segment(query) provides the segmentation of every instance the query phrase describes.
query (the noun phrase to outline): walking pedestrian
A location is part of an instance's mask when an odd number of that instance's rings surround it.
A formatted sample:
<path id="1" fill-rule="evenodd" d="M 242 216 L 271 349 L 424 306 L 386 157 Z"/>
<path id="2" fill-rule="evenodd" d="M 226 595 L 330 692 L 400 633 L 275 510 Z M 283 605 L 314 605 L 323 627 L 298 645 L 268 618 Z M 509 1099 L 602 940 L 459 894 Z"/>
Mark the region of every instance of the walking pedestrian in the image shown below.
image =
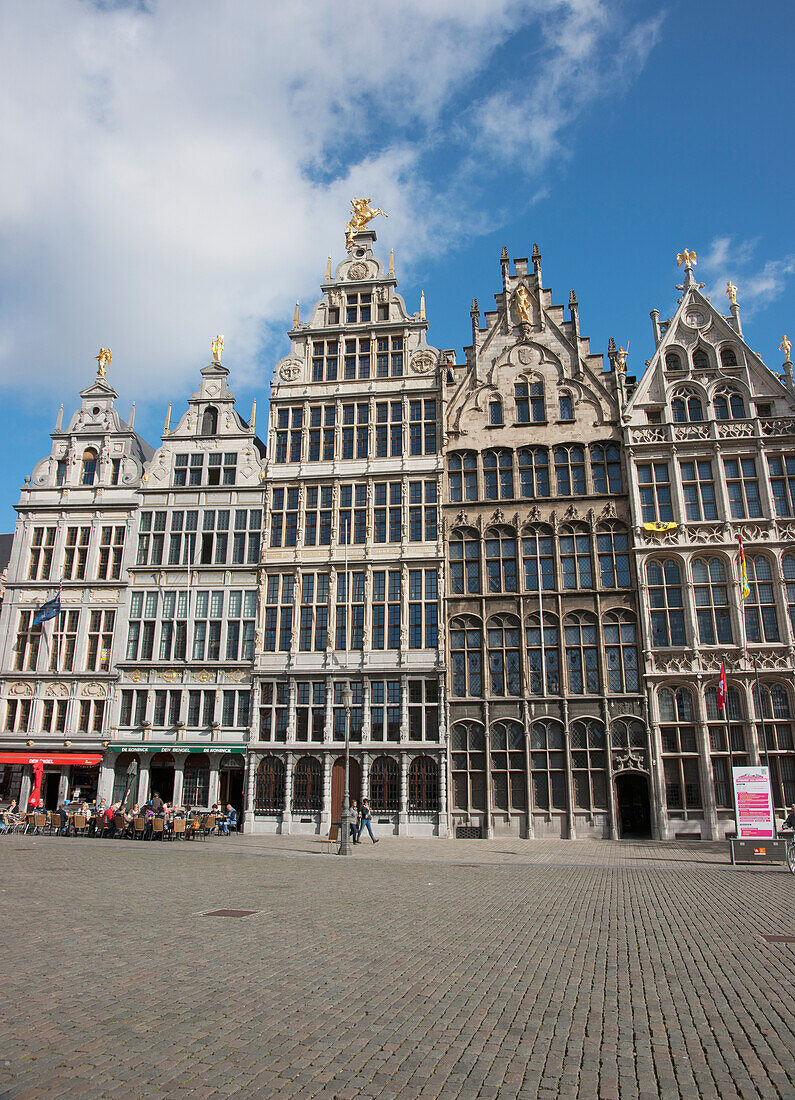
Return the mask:
<path id="1" fill-rule="evenodd" d="M 366 828 L 374 845 L 378 843 L 378 839 L 374 838 L 371 826 L 371 820 L 372 816 L 368 801 L 367 799 L 363 799 L 361 809 L 361 821 L 358 832 L 358 842 L 360 842 L 363 830 Z"/>
<path id="2" fill-rule="evenodd" d="M 359 843 L 358 837 L 359 831 L 359 825 L 360 813 L 357 805 L 357 801 L 353 800 L 350 807 L 349 814 L 349 829 L 353 844 Z"/>

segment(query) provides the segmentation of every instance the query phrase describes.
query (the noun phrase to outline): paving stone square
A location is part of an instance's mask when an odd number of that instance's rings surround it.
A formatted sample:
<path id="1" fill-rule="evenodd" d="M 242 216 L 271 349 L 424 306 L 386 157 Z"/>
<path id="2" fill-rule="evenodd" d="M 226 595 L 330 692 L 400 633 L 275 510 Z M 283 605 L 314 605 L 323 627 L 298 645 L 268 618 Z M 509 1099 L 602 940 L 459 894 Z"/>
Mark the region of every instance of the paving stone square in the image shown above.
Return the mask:
<path id="1" fill-rule="evenodd" d="M 782 867 L 731 868 L 725 844 L 387 840 L 345 859 L 323 853 L 317 838 L 211 838 L 205 843 L 152 843 L 15 836 L 0 838 L 0 909 L 4 931 L 1 1098 L 224 1097 L 241 1095 L 332 1100 L 502 1098 L 794 1097 L 795 1093 L 795 943 L 765 941 L 765 937 L 795 934 L 795 878 Z M 245 916 L 210 916 L 224 909 L 253 911 Z"/>

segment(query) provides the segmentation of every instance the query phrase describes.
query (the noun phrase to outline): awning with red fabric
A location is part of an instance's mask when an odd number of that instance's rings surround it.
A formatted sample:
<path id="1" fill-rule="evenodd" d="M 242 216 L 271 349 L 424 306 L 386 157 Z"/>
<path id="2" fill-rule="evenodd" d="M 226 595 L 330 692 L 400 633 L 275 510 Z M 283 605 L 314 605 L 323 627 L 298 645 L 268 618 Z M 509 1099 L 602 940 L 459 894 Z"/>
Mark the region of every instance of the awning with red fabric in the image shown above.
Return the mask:
<path id="1" fill-rule="evenodd" d="M 102 761 L 102 754 L 39 753 L 35 754 L 23 752 L 16 753 L 12 752 L 0 753 L 0 764 L 29 764 L 40 762 L 45 765 L 67 765 L 90 766 L 98 764 Z"/>

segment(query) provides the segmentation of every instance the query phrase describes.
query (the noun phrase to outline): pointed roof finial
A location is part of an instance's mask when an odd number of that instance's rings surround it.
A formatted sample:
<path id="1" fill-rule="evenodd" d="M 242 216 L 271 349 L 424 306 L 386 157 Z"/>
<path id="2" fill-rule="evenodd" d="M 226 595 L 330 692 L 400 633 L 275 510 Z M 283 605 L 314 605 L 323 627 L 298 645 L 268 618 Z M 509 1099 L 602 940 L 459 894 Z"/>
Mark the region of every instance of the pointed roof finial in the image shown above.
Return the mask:
<path id="1" fill-rule="evenodd" d="M 165 435 L 170 429 L 170 425 L 172 409 L 172 403 L 170 402 L 168 406 L 167 412 L 164 425 L 163 434 Z"/>
<path id="2" fill-rule="evenodd" d="M 503 245 L 501 251 L 501 264 L 507 264 L 509 261 L 507 246 Z"/>
<path id="3" fill-rule="evenodd" d="M 426 313 L 425 298 L 424 291 L 421 291 L 420 306 L 420 318 L 424 321 L 426 318 Z"/>
<path id="4" fill-rule="evenodd" d="M 252 433 L 255 431 L 256 421 L 256 397 L 252 403 L 252 408 L 250 420 L 249 425 L 250 430 Z"/>
<path id="5" fill-rule="evenodd" d="M 394 276 L 395 271 L 394 266 L 394 249 L 391 249 L 390 252 L 388 272 L 388 276 Z"/>
<path id="6" fill-rule="evenodd" d="M 325 281 L 331 281 L 331 264 L 332 258 L 329 254 L 327 261 L 325 276 Z"/>
<path id="7" fill-rule="evenodd" d="M 296 301 L 293 318 L 293 328 L 297 327 L 299 323 L 299 303 L 300 302 Z"/>
<path id="8" fill-rule="evenodd" d="M 133 401 L 131 406 L 130 419 L 129 417 L 128 427 L 132 429 L 134 425 L 135 417 L 135 401 Z"/>
<path id="9" fill-rule="evenodd" d="M 536 266 L 541 260 L 541 255 L 539 247 L 537 243 L 534 243 L 532 250 L 532 261 Z"/>
<path id="10" fill-rule="evenodd" d="M 55 430 L 60 431 L 62 427 L 64 405 L 62 403 L 58 412 L 56 420 Z"/>

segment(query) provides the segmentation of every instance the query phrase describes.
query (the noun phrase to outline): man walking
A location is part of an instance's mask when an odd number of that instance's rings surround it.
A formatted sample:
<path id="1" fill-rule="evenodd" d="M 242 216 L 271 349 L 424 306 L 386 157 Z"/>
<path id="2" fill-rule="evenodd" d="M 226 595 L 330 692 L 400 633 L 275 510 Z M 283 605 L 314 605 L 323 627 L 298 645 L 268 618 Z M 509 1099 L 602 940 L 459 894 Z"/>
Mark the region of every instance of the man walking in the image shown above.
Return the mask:
<path id="1" fill-rule="evenodd" d="M 367 799 L 363 799 L 361 809 L 361 822 L 358 833 L 358 842 L 360 842 L 363 830 L 366 828 L 374 845 L 378 843 L 378 839 L 374 838 L 371 826 L 371 820 L 372 816 L 368 801 Z"/>

